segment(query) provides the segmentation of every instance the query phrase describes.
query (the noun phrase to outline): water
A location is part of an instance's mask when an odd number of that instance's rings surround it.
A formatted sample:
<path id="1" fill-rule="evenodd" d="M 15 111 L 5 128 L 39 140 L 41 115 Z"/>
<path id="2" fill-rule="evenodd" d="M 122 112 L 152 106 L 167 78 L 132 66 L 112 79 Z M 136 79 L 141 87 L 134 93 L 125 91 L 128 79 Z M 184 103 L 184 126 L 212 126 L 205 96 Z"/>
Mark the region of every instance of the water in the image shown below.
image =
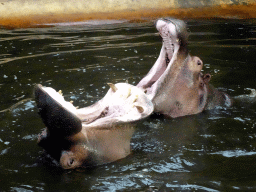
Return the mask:
<path id="1" fill-rule="evenodd" d="M 152 22 L 146 23 L 122 23 L 107 25 L 56 26 L 51 28 L 0 30 L 0 134 L 0 191 L 143 191 L 256 191 L 256 185 L 256 103 L 254 98 L 243 96 L 229 109 L 218 109 L 191 116 L 174 119 L 166 119 L 155 115 L 137 124 L 136 131 L 132 139 L 132 154 L 126 158 L 113 163 L 85 170 L 62 171 L 37 145 L 37 135 L 43 130 L 44 126 L 38 115 L 33 98 L 33 85 L 39 83 L 63 91 L 66 100 L 73 100 L 75 106 L 83 107 L 91 104 L 103 97 L 108 89 L 107 84 L 127 81 L 131 84 L 135 84 L 146 74 L 157 58 L 161 47 L 161 41 Z M 205 20 L 201 21 L 187 20 L 190 34 L 190 50 L 192 55 L 199 56 L 205 63 L 204 71 L 212 74 L 211 83 L 215 86 L 235 97 L 250 93 L 250 89 L 256 89 L 255 78 L 256 65 L 255 61 L 256 27 L 256 20 Z"/>

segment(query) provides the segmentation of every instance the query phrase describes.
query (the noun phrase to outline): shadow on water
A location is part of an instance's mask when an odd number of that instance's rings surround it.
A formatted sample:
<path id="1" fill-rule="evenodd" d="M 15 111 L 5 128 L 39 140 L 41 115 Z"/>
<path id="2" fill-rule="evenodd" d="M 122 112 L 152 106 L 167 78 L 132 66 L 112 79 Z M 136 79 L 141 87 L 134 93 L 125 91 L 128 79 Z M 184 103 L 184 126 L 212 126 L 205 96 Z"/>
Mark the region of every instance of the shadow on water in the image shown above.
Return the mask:
<path id="1" fill-rule="evenodd" d="M 255 161 L 256 157 L 256 141 L 255 100 L 243 96 L 229 109 L 223 108 L 204 112 L 200 114 L 174 119 L 168 119 L 156 115 L 137 123 L 136 132 L 132 139 L 132 154 L 126 158 L 110 164 L 83 170 L 64 171 L 46 154 L 37 145 L 37 135 L 45 128 L 38 115 L 33 98 L 33 85 L 39 83 L 62 90 L 66 100 L 73 100 L 75 106 L 83 107 L 91 104 L 103 97 L 108 90 L 107 83 L 125 82 L 127 79 L 130 84 L 136 84 L 148 71 L 158 56 L 161 46 L 161 42 L 152 23 L 133 24 L 127 23 L 120 24 L 93 26 L 57 26 L 52 28 L 30 29 L 0 30 L 0 91 L 1 95 L 0 106 L 0 191 L 116 191 L 120 190 L 129 191 L 191 191 L 195 190 L 204 191 L 255 191 L 256 187 Z M 234 96 L 249 94 L 251 89 L 255 89 L 255 49 L 256 29 L 255 20 L 206 20 L 201 21 L 189 20 L 188 25 L 191 33 L 190 40 L 190 48 L 191 54 L 199 56 L 204 62 L 205 66 L 204 71 L 212 73 L 212 84 Z"/>

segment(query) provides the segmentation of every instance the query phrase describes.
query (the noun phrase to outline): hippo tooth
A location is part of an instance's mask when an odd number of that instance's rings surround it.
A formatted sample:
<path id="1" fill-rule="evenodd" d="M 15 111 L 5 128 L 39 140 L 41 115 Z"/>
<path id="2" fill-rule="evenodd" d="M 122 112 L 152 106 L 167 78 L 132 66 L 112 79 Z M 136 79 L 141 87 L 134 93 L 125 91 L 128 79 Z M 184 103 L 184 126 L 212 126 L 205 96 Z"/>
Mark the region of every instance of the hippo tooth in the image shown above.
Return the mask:
<path id="1" fill-rule="evenodd" d="M 131 87 L 129 87 L 128 90 L 126 98 L 130 97 L 131 95 Z"/>
<path id="2" fill-rule="evenodd" d="M 138 95 L 135 95 L 134 99 L 133 99 L 132 103 L 135 103 L 137 101 L 138 97 Z"/>
<path id="3" fill-rule="evenodd" d="M 254 89 L 247 88 L 250 90 L 251 90 L 251 92 L 249 96 L 251 97 L 255 97 L 256 95 L 256 90 Z"/>
<path id="4" fill-rule="evenodd" d="M 113 92 L 116 92 L 118 90 L 116 86 L 112 83 L 106 83 L 109 85 Z"/>
<path id="5" fill-rule="evenodd" d="M 131 96 L 131 87 L 129 87 L 127 91 L 124 92 L 124 94 L 120 94 L 120 98 L 126 99 Z"/>
<path id="6" fill-rule="evenodd" d="M 62 90 L 59 90 L 58 92 L 62 97 L 63 95 L 63 94 Z"/>

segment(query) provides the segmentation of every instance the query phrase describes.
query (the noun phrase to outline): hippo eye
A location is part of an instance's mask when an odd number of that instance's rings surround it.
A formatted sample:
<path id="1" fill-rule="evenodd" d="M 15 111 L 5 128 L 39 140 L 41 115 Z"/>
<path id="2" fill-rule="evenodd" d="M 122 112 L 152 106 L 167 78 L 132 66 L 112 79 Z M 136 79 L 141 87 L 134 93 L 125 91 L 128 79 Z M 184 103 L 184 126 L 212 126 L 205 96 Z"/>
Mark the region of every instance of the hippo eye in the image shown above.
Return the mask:
<path id="1" fill-rule="evenodd" d="M 71 158 L 69 161 L 69 164 L 71 167 L 74 162 L 75 161 L 74 158 Z"/>

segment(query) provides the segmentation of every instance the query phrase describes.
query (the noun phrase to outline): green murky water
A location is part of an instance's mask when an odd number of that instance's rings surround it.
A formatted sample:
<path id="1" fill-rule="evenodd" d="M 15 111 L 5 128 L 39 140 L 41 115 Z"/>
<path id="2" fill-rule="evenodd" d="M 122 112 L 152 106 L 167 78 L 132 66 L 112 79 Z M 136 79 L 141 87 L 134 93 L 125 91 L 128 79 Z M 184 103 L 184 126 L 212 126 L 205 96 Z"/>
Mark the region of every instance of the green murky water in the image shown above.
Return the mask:
<path id="1" fill-rule="evenodd" d="M 33 85 L 39 83 L 63 91 L 66 100 L 73 100 L 75 106 L 85 106 L 90 105 L 104 96 L 108 88 L 106 83 L 128 82 L 135 85 L 148 71 L 154 63 L 160 51 L 161 41 L 152 22 L 140 24 L 131 24 L 127 23 L 107 25 L 87 26 L 83 25 L 75 26 L 57 26 L 52 28 L 7 30 L 0 29 L 0 143 L 0 191 L 143 191 L 256 191 L 256 98 L 245 97 L 228 109 L 218 109 L 191 116 L 174 119 L 167 119 L 157 116 L 153 116 L 137 124 L 137 128 L 131 143 L 133 151 L 130 156 L 117 162 L 85 170 L 62 171 L 37 145 L 37 135 L 43 130 L 44 126 L 38 115 L 33 98 Z M 190 50 L 192 55 L 199 56 L 204 62 L 205 66 L 204 70 L 212 74 L 212 84 L 233 96 L 251 93 L 248 89 L 256 89 L 256 56 L 256 20 L 212 20 L 200 21 L 188 20 L 190 35 Z"/>

